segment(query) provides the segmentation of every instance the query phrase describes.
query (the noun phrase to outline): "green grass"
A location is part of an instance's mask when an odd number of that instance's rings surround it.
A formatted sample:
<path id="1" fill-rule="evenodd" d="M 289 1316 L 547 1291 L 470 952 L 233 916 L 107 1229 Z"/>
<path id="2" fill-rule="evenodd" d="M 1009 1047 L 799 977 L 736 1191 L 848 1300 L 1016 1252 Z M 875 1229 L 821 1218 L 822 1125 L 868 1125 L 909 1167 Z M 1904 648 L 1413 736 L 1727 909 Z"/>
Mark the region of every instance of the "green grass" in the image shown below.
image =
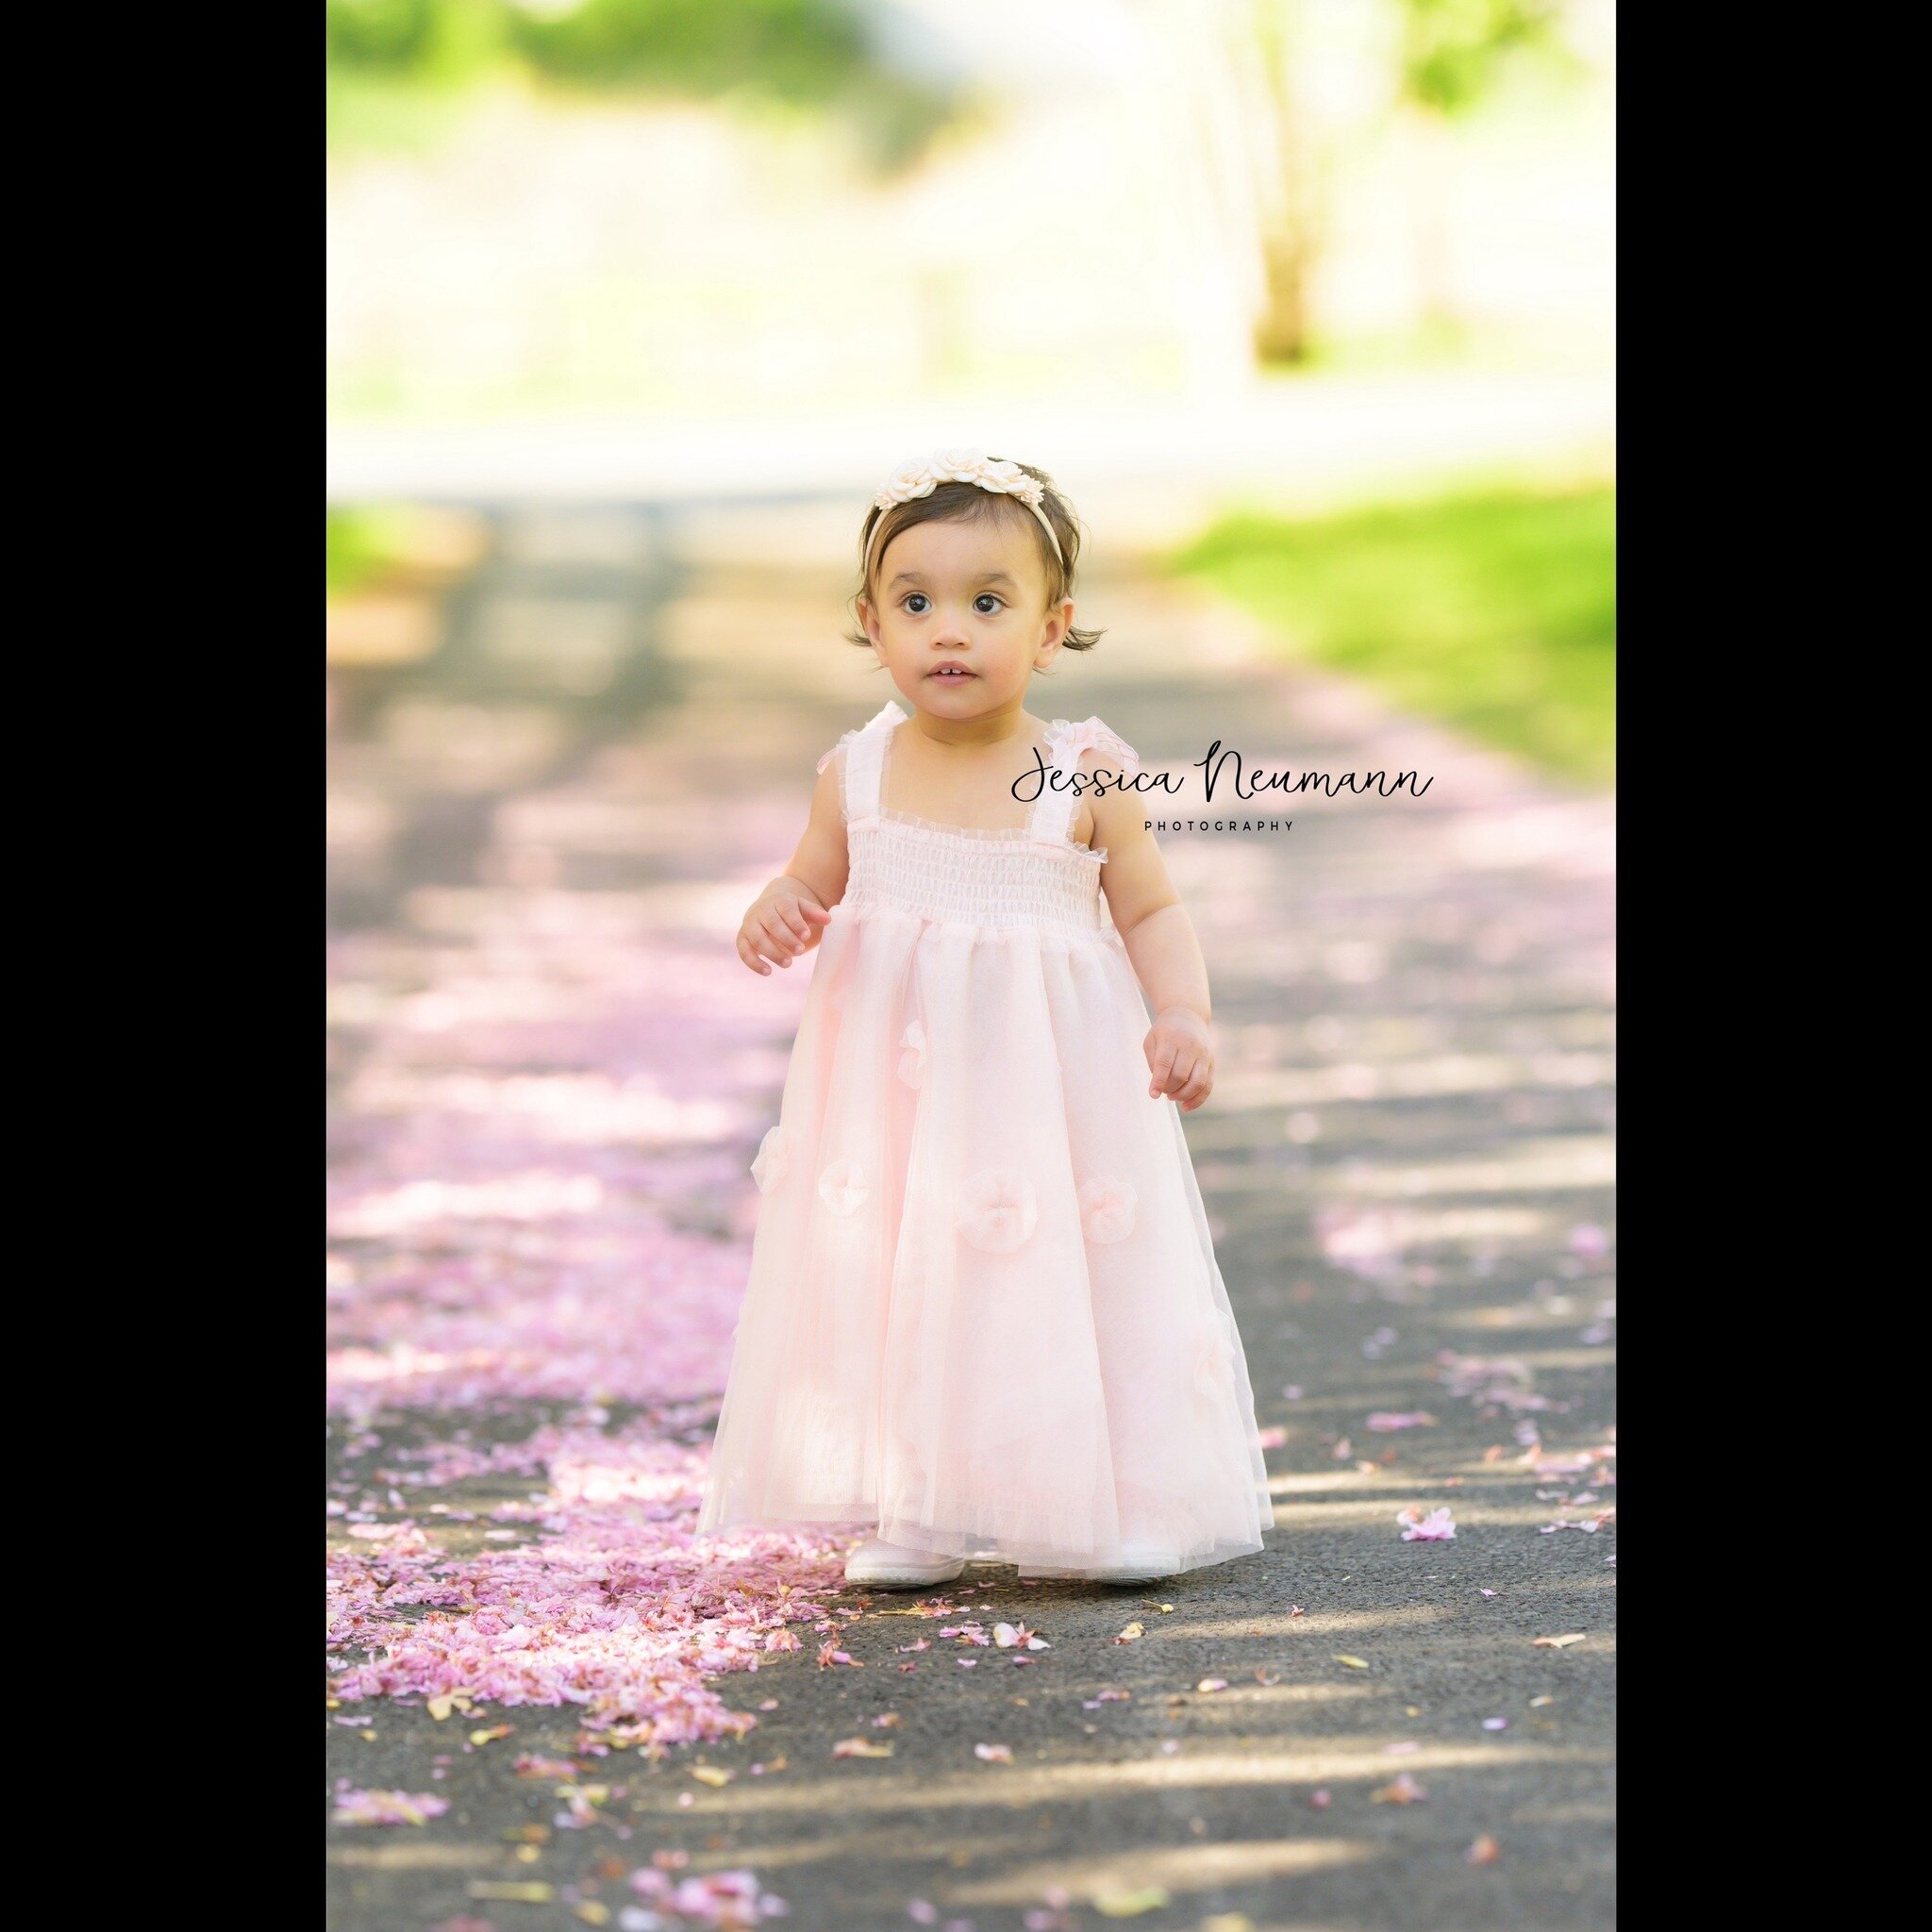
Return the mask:
<path id="1" fill-rule="evenodd" d="M 410 518 L 408 509 L 384 508 L 328 508 L 325 517 L 325 559 L 326 593 L 331 599 L 350 593 L 379 576 L 409 553 Z"/>
<path id="2" fill-rule="evenodd" d="M 1463 491 L 1423 503 L 1379 506 L 1312 518 L 1227 516 L 1173 560 L 1179 572 L 1203 580 L 1279 629 L 1287 652 L 1363 679 L 1402 708 L 1428 715 L 1565 776 L 1597 785 L 1614 781 L 1615 490 L 1595 486 L 1560 491 L 1502 487 Z"/>

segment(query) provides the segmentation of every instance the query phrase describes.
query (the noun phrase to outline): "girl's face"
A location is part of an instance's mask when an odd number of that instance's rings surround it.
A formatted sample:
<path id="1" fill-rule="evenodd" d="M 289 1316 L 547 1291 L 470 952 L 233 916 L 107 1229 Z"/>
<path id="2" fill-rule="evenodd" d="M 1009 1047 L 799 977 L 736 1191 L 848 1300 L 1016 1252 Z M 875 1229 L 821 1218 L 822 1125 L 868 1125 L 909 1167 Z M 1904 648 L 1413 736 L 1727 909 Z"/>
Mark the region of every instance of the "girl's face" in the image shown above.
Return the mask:
<path id="1" fill-rule="evenodd" d="M 921 709 L 965 721 L 1020 704 L 1033 671 L 1051 662 L 1073 619 L 1072 599 L 1047 607 L 1047 576 L 1037 540 L 1011 515 L 999 514 L 962 522 L 938 521 L 917 525 L 891 539 L 874 567 L 873 598 L 860 598 L 858 608 L 865 631 L 898 689 Z"/>

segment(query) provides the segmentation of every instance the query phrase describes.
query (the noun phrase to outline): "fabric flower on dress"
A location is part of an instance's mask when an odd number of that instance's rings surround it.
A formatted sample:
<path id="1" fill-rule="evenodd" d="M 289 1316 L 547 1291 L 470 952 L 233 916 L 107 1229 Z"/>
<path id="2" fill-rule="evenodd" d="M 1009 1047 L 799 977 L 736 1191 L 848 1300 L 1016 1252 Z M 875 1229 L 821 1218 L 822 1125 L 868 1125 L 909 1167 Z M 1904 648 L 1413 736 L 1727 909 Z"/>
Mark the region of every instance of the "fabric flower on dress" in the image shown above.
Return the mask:
<path id="1" fill-rule="evenodd" d="M 868 1177 L 862 1165 L 855 1159 L 847 1158 L 833 1161 L 820 1174 L 818 1193 L 828 1208 L 841 1216 L 852 1215 L 869 1198 L 870 1189 Z"/>
<path id="2" fill-rule="evenodd" d="M 1019 1248 L 1033 1233 L 1037 1221 L 1037 1202 L 1032 1183 L 1023 1173 L 1010 1168 L 989 1168 L 970 1176 L 959 1188 L 956 1222 L 958 1233 L 974 1246 L 990 1253 L 1009 1253 Z"/>
<path id="3" fill-rule="evenodd" d="M 1087 1180 L 1078 1191 L 1077 1203 L 1088 1241 L 1106 1244 L 1123 1241 L 1132 1232 L 1136 1220 L 1137 1191 L 1129 1182 L 1114 1175 L 1096 1175 Z"/>
<path id="4" fill-rule="evenodd" d="M 925 1061 L 926 1041 L 922 1025 L 915 1020 L 908 1025 L 900 1041 L 902 1051 L 897 1069 L 898 1077 L 911 1089 L 920 1089 L 923 1083 Z"/>
<path id="5" fill-rule="evenodd" d="M 790 1166 L 790 1151 L 788 1141 L 781 1125 L 774 1124 L 763 1138 L 757 1156 L 751 1165 L 750 1172 L 760 1192 L 768 1194 L 785 1179 Z"/>
<path id="6" fill-rule="evenodd" d="M 1096 751 L 1108 760 L 1108 769 L 1131 776 L 1141 769 L 1138 755 L 1095 715 L 1075 723 L 1057 719 L 1052 725 L 1056 761 L 1064 760 L 1069 769 L 1076 767 L 1080 754 L 1090 750 Z"/>
<path id="7" fill-rule="evenodd" d="M 1227 1349 L 1226 1339 L 1218 1321 L 1210 1321 L 1203 1326 L 1196 1340 L 1191 1365 L 1191 1380 L 1194 1392 L 1206 1402 L 1214 1403 L 1224 1400 L 1227 1391 Z"/>

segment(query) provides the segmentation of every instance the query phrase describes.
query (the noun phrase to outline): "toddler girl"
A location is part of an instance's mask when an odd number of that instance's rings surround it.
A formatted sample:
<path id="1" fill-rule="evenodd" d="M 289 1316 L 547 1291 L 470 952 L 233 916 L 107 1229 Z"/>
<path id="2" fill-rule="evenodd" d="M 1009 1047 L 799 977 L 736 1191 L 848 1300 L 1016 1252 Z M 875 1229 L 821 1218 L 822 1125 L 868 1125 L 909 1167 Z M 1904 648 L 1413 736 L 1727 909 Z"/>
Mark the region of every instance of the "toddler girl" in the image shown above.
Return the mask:
<path id="1" fill-rule="evenodd" d="M 751 1170 L 761 1197 L 746 1292 L 698 1529 L 861 1521 L 876 1531 L 846 1565 L 850 1582 L 910 1590 L 954 1580 L 969 1555 L 1016 1562 L 1022 1573 L 1139 1584 L 1259 1550 L 1273 1517 L 1246 1367 L 1180 1123 L 1212 1090 L 1214 1055 L 1206 965 L 1134 791 L 1107 785 L 1139 770 L 1136 755 L 1097 718 L 1043 723 L 1024 708 L 1031 675 L 1097 639 L 1073 626 L 1077 525 L 1042 472 L 964 450 L 903 466 L 866 515 L 858 610 L 866 642 L 900 696 L 827 752 L 795 855 L 744 916 L 737 951 L 760 974 L 819 951 L 779 1108 Z"/>

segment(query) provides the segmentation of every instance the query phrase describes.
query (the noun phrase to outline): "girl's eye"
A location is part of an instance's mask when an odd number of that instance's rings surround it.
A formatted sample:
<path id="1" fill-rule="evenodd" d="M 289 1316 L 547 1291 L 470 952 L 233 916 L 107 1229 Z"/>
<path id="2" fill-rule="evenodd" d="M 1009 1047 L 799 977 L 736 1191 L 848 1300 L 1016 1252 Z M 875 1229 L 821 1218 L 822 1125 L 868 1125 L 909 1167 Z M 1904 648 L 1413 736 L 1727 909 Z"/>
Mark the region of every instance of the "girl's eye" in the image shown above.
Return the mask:
<path id="1" fill-rule="evenodd" d="M 988 592 L 979 594 L 974 601 L 974 609 L 983 615 L 990 615 L 1002 607 L 1003 601 L 994 593 Z"/>
<path id="2" fill-rule="evenodd" d="M 923 614 L 929 607 L 929 600 L 924 593 L 913 592 L 908 595 L 905 601 L 905 607 L 909 613 L 916 615 Z"/>

